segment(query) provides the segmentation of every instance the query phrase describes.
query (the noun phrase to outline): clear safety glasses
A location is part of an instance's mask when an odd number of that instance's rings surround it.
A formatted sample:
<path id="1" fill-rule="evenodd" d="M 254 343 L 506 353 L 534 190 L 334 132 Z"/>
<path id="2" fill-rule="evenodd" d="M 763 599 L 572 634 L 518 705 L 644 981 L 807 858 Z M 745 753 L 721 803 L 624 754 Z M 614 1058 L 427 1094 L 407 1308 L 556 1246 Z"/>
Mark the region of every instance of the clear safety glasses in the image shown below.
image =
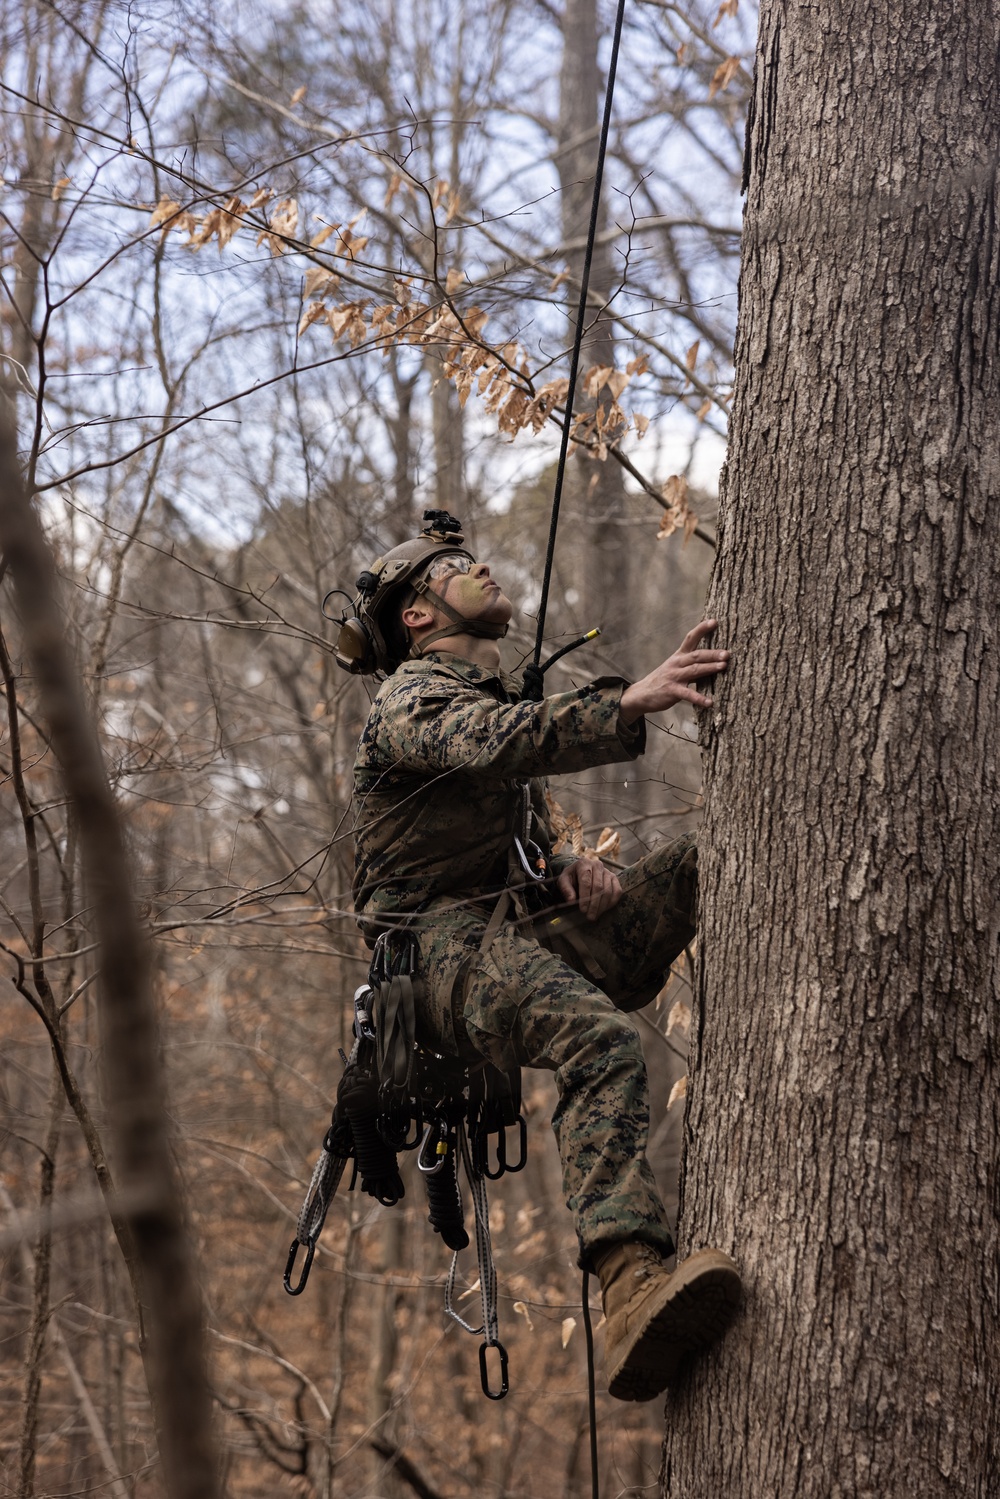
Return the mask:
<path id="1" fill-rule="evenodd" d="M 469 556 L 459 555 L 454 557 L 443 556 L 436 559 L 431 563 L 425 575 L 429 580 L 438 580 L 456 574 L 468 574 L 475 564 Z"/>

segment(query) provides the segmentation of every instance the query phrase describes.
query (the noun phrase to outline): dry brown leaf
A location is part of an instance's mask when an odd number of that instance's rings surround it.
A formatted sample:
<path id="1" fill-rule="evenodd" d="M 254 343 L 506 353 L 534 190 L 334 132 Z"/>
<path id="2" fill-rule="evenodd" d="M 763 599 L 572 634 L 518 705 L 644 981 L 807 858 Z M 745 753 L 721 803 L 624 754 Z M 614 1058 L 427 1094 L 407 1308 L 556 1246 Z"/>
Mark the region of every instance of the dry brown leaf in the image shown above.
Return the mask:
<path id="1" fill-rule="evenodd" d="M 713 75 L 710 85 L 708 97 L 710 102 L 716 94 L 725 90 L 741 67 L 740 57 L 730 56 L 720 63 Z"/>
<path id="2" fill-rule="evenodd" d="M 700 345 L 700 340 L 696 340 L 688 349 L 685 356 L 685 364 L 689 373 L 693 373 L 695 368 L 698 353 Z"/>
<path id="3" fill-rule="evenodd" d="M 525 422 L 525 414 L 529 404 L 528 394 L 521 387 L 514 387 L 499 413 L 498 420 L 498 429 L 513 438 Z"/>
<path id="4" fill-rule="evenodd" d="M 561 1343 L 563 1350 L 567 1347 L 576 1326 L 576 1318 L 569 1316 L 563 1319 L 561 1326 Z"/>
<path id="5" fill-rule="evenodd" d="M 393 172 L 390 178 L 383 202 L 383 207 L 387 208 L 391 205 L 392 201 L 402 184 L 403 179 L 398 172 Z"/>
<path id="6" fill-rule="evenodd" d="M 171 219 L 182 212 L 182 205 L 163 194 L 152 213 L 148 227 L 152 228 Z"/>
<path id="7" fill-rule="evenodd" d="M 683 43 L 677 48 L 676 55 L 676 60 L 679 66 L 684 64 L 688 49 L 688 43 Z"/>
<path id="8" fill-rule="evenodd" d="M 736 17 L 738 10 L 738 6 L 739 0 L 722 0 L 717 14 L 712 24 L 713 29 L 717 28 L 724 16 Z"/>
<path id="9" fill-rule="evenodd" d="M 549 814 L 552 837 L 552 850 L 555 854 L 571 850 L 575 857 L 582 857 L 584 849 L 582 822 L 579 814 L 572 812 L 566 813 L 560 804 L 547 790 L 545 796 Z"/>
<path id="10" fill-rule="evenodd" d="M 473 307 L 463 312 L 463 324 L 472 338 L 480 338 L 490 315 L 479 307 Z M 481 358 L 481 352 L 472 345 L 471 356 Z"/>
<path id="11" fill-rule="evenodd" d="M 273 256 L 280 256 L 290 248 L 286 240 L 294 237 L 298 226 L 298 205 L 294 199 L 283 199 L 278 203 L 266 229 L 261 231 L 257 239 L 257 245 L 267 242 Z M 255 206 L 252 199 L 251 207 Z"/>
<path id="12" fill-rule="evenodd" d="M 61 197 L 65 188 L 71 185 L 71 177 L 65 176 L 56 181 L 51 192 L 51 197 L 53 201 L 58 201 Z"/>
<path id="13" fill-rule="evenodd" d="M 220 251 L 232 238 L 236 231 L 241 225 L 246 206 L 239 197 L 234 195 L 225 204 L 221 212 L 221 218 L 217 232 Z"/>
<path id="14" fill-rule="evenodd" d="M 453 267 L 447 273 L 445 285 L 446 295 L 451 296 L 465 280 L 465 273 L 460 269 Z"/>
<path id="15" fill-rule="evenodd" d="M 584 856 L 600 859 L 618 860 L 620 855 L 620 834 L 609 827 L 604 827 L 594 847 L 585 849 Z"/>
<path id="16" fill-rule="evenodd" d="M 162 238 L 176 228 L 193 234 L 197 225 L 194 215 L 183 209 L 181 205 L 165 196 L 162 196 L 151 216 L 149 227 L 151 228 L 163 223 Z"/>
<path id="17" fill-rule="evenodd" d="M 354 260 L 359 253 L 364 249 L 368 242 L 368 236 L 356 236 L 352 234 L 350 226 L 346 226 L 340 232 L 335 252 L 350 260 Z"/>
<path id="18" fill-rule="evenodd" d="M 273 195 L 272 190 L 266 187 L 262 187 L 256 191 L 250 203 L 250 208 L 255 209 L 260 207 L 267 203 Z"/>
<path id="19" fill-rule="evenodd" d="M 459 190 L 455 190 L 449 194 L 446 206 L 445 221 L 446 224 L 451 223 L 459 211 L 461 204 L 461 198 Z"/>
<path id="20" fill-rule="evenodd" d="M 312 324 L 325 318 L 327 310 L 322 301 L 314 301 L 309 303 L 304 312 L 298 328 L 298 337 L 302 335 Z"/>
<path id="21" fill-rule="evenodd" d="M 517 1314 L 523 1316 L 530 1331 L 534 1332 L 534 1325 L 527 1304 L 521 1300 L 513 1301 L 513 1311 Z"/>
<path id="22" fill-rule="evenodd" d="M 563 283 L 569 279 L 571 272 L 567 269 L 563 269 L 555 275 L 548 288 L 549 293 L 555 292 Z"/>
<path id="23" fill-rule="evenodd" d="M 307 85 L 301 85 L 292 93 L 290 101 L 291 106 L 297 105 L 305 96 L 307 89 Z"/>
<path id="24" fill-rule="evenodd" d="M 691 1007 L 683 1000 L 678 999 L 673 1005 L 668 1015 L 666 1033 L 668 1037 L 677 1029 L 685 1038 L 689 1037 L 692 1017 Z"/>
<path id="25" fill-rule="evenodd" d="M 371 314 L 370 323 L 371 332 L 387 338 L 391 335 L 392 330 L 391 323 L 397 310 L 394 304 L 381 304 L 375 308 Z"/>
<path id="26" fill-rule="evenodd" d="M 645 436 L 650 424 L 650 419 L 642 413 L 636 413 L 633 417 L 633 421 L 640 441 Z"/>
<path id="27" fill-rule="evenodd" d="M 474 382 L 474 374 L 468 370 L 460 370 L 455 377 L 455 382 L 460 408 L 464 409 L 466 403 Z"/>
<path id="28" fill-rule="evenodd" d="M 323 266 L 312 266 L 305 272 L 304 283 L 304 295 L 309 298 L 321 291 L 327 291 L 337 284 L 340 278 Z"/>
<path id="29" fill-rule="evenodd" d="M 626 372 L 631 378 L 645 373 L 649 369 L 648 358 L 644 355 L 640 355 L 627 362 L 626 367 Z"/>
<path id="30" fill-rule="evenodd" d="M 501 368 L 494 355 L 490 355 L 485 362 L 485 366 L 480 373 L 477 384 L 478 394 L 482 396 Z"/>
<path id="31" fill-rule="evenodd" d="M 583 382 L 585 393 L 592 398 L 596 398 L 609 378 L 614 372 L 613 366 L 604 366 L 596 365 L 590 367 L 585 374 Z"/>
<path id="32" fill-rule="evenodd" d="M 602 831 L 596 847 L 599 857 L 615 860 L 619 858 L 621 850 L 621 840 L 620 833 L 606 826 Z"/>
<path id="33" fill-rule="evenodd" d="M 709 413 L 712 406 L 712 402 L 710 398 L 706 398 L 701 404 L 696 414 L 697 420 L 702 421 Z"/>
<path id="34" fill-rule="evenodd" d="M 496 413 L 505 399 L 510 387 L 510 378 L 506 370 L 501 367 L 486 378 L 486 384 L 491 386 L 485 401 L 485 409 L 488 414 Z M 483 384 L 484 375 L 480 377 L 480 386 L 481 390 L 485 388 Z"/>
<path id="35" fill-rule="evenodd" d="M 310 244 L 312 248 L 318 248 L 334 233 L 340 228 L 339 224 L 326 225 L 311 239 Z"/>
<path id="36" fill-rule="evenodd" d="M 569 382 L 564 377 L 547 383 L 538 390 L 526 413 L 526 424 L 530 424 L 535 433 L 540 431 L 555 408 L 564 402 L 568 391 Z"/>
<path id="37" fill-rule="evenodd" d="M 686 477 L 682 475 L 671 475 L 662 487 L 661 492 L 667 506 L 662 515 L 657 535 L 657 540 L 667 538 L 683 526 L 686 540 L 697 525 L 697 517 L 690 507 L 688 500 L 688 485 Z"/>
<path id="38" fill-rule="evenodd" d="M 549 816 L 550 830 L 554 841 L 562 836 L 565 830 L 566 824 L 565 814 L 560 804 L 550 790 L 546 789 L 544 793 L 544 797 Z"/>
<path id="39" fill-rule="evenodd" d="M 687 1090 L 687 1074 L 685 1074 L 676 1081 L 671 1090 L 667 1104 L 667 1112 L 671 1111 L 675 1104 L 685 1099 Z"/>
<path id="40" fill-rule="evenodd" d="M 444 199 L 449 190 L 449 185 L 447 181 L 439 180 L 437 183 L 432 196 L 432 206 L 435 210 Z"/>
<path id="41" fill-rule="evenodd" d="M 626 371 L 614 370 L 608 378 L 607 383 L 609 389 L 614 400 L 617 401 L 629 383 L 631 378 L 630 374 Z"/>

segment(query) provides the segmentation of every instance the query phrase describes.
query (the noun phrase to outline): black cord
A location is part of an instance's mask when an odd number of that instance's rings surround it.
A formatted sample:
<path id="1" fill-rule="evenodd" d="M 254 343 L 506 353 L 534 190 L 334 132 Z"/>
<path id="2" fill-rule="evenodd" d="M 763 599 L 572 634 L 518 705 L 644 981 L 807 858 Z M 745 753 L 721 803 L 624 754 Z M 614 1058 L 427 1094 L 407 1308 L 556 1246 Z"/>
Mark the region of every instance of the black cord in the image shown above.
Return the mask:
<path id="1" fill-rule="evenodd" d="M 581 286 L 580 302 L 572 354 L 563 428 L 553 498 L 548 542 L 539 608 L 533 666 L 539 667 L 542 650 L 548 594 L 550 584 L 562 491 L 573 417 L 573 407 L 587 305 L 591 267 L 597 230 L 601 191 L 625 5 L 625 0 L 618 0 L 603 119 L 595 176 L 594 189 Z"/>
<path id="2" fill-rule="evenodd" d="M 588 1403 L 589 1421 L 592 1499 L 599 1499 L 599 1480 L 596 1411 L 596 1388 L 593 1332 L 589 1300 L 589 1271 L 583 1271 L 582 1297 L 583 1314 L 586 1338 L 588 1369 Z"/>

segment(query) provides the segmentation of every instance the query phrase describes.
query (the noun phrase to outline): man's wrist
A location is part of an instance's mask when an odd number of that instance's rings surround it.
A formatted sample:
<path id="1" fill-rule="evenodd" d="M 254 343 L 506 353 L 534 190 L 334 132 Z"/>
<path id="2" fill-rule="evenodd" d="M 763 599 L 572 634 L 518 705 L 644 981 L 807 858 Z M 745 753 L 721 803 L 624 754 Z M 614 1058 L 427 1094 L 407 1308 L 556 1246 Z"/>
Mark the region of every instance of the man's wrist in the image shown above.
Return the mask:
<path id="1" fill-rule="evenodd" d="M 640 696 L 634 684 L 630 684 L 623 690 L 619 705 L 619 716 L 622 723 L 626 728 L 633 728 L 645 714 L 642 706 Z"/>

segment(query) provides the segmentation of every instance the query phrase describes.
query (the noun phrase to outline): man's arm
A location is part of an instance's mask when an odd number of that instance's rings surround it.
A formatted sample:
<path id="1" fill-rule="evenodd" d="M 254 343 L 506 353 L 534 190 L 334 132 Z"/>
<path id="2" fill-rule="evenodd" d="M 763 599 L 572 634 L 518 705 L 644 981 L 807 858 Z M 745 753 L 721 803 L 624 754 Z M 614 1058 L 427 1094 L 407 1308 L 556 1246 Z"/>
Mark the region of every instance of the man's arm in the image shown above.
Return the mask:
<path id="1" fill-rule="evenodd" d="M 620 679 L 603 679 L 579 689 L 546 697 L 541 702 L 499 703 L 475 684 L 465 684 L 451 676 L 425 675 L 403 679 L 379 698 L 362 739 L 362 751 L 373 749 L 372 759 L 384 768 L 427 775 L 463 770 L 516 779 L 569 772 L 634 758 L 644 750 L 644 736 L 621 723 L 620 704 L 623 685 Z"/>
<path id="2" fill-rule="evenodd" d="M 685 637 L 679 649 L 646 676 L 623 690 L 620 707 L 621 718 L 626 725 L 632 725 L 647 713 L 663 711 L 685 700 L 701 708 L 711 707 L 713 699 L 697 691 L 692 684 L 726 670 L 731 654 L 728 650 L 701 647 L 700 643 L 714 632 L 718 624 L 716 619 L 707 619 L 695 626 Z"/>
<path id="3" fill-rule="evenodd" d="M 702 648 L 700 643 L 717 629 L 718 620 L 710 619 L 701 622 L 686 635 L 679 649 L 645 677 L 623 690 L 620 708 L 621 720 L 630 727 L 647 713 L 663 711 L 681 701 L 688 701 L 699 707 L 711 707 L 712 699 L 697 691 L 691 684 L 726 670 L 731 654 L 728 650 Z M 576 902 L 586 918 L 593 921 L 616 905 L 621 897 L 621 887 L 616 875 L 596 860 L 584 858 L 561 873 L 557 883 L 559 891 L 567 902 Z"/>

